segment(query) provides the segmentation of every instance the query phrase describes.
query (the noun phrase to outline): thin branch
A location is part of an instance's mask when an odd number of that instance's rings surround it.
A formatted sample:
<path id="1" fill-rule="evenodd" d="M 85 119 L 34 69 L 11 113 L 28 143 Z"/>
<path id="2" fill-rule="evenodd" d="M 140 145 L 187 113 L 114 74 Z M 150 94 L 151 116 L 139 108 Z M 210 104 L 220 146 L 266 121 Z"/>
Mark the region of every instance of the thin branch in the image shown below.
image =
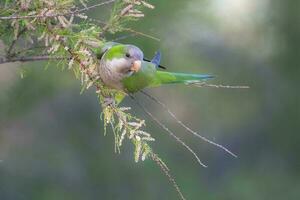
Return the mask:
<path id="1" fill-rule="evenodd" d="M 160 40 L 160 39 L 151 35 L 141 32 L 128 28 L 126 28 L 123 30 L 130 32 L 134 34 L 143 36 L 154 40 L 159 42 Z"/>
<path id="2" fill-rule="evenodd" d="M 20 51 L 15 52 L 15 55 L 20 55 L 26 52 L 27 52 L 38 49 L 45 49 L 48 47 L 41 45 L 43 46 L 32 46 L 22 49 L 18 50 Z"/>
<path id="3" fill-rule="evenodd" d="M 0 58 L 0 64 L 10 63 L 17 62 L 28 62 L 37 61 L 54 60 L 58 60 L 69 59 L 69 58 L 61 56 L 53 56 L 45 55 L 41 55 L 39 56 L 26 56 L 22 57 L 8 58 Z"/>
<path id="4" fill-rule="evenodd" d="M 130 37 L 133 36 L 138 35 L 148 38 L 152 39 L 159 42 L 160 40 L 160 39 L 154 36 L 138 31 L 135 30 L 130 28 L 123 28 L 122 31 L 126 31 L 131 33 L 133 33 L 128 36 L 124 36 L 124 39 L 122 36 L 116 39 L 113 40 L 115 41 L 125 39 L 126 37 Z M 108 23 L 100 20 L 96 19 L 89 18 L 90 21 L 95 22 L 99 24 L 103 25 L 102 30 L 102 32 L 100 34 L 101 37 L 103 37 L 103 35 L 107 30 L 111 24 Z"/>
<path id="5" fill-rule="evenodd" d="M 156 154 L 152 153 L 151 152 L 151 156 L 150 154 L 152 160 L 157 164 L 166 176 L 167 176 L 169 180 L 173 185 L 177 192 L 179 196 L 182 200 L 186 200 L 181 191 L 178 185 L 173 177 L 170 173 L 169 169 L 165 167 L 161 160 L 160 160 Z"/>
<path id="6" fill-rule="evenodd" d="M 130 34 L 121 36 L 113 39 L 112 41 L 115 42 L 126 39 L 132 37 L 136 36 L 138 34 L 134 33 L 132 33 Z"/>
<path id="7" fill-rule="evenodd" d="M 191 83 L 187 84 L 190 85 L 198 87 L 210 87 L 219 88 L 234 89 L 248 89 L 251 87 L 247 86 L 237 86 L 223 85 L 209 84 L 205 82 L 200 82 L 202 83 Z"/>
<path id="8" fill-rule="evenodd" d="M 122 9 L 118 15 L 116 15 L 111 19 L 114 20 L 118 20 L 125 15 L 133 8 L 133 4 L 131 2 L 129 5 Z M 103 26 L 102 31 L 99 35 L 99 37 L 102 37 L 104 33 L 108 30 L 111 25 L 111 23 L 104 23 L 104 28 Z"/>
<path id="9" fill-rule="evenodd" d="M 172 137 L 179 143 L 183 146 L 191 153 L 192 153 L 195 158 L 200 165 L 204 167 L 207 167 L 199 158 L 197 154 L 195 153 L 193 149 L 186 144 L 177 136 L 164 124 L 159 120 L 149 111 L 133 96 L 131 94 L 130 96 L 144 112 L 154 121 L 163 129 L 168 132 L 168 134 Z"/>
<path id="10" fill-rule="evenodd" d="M 109 4 L 110 4 L 116 1 L 114 0 L 110 0 L 90 6 L 77 10 L 71 12 L 58 14 L 54 14 L 46 15 L 48 14 L 40 15 L 36 15 L 18 16 L 4 16 L 0 17 L 0 20 L 6 20 L 21 19 L 38 18 L 50 18 L 62 16 L 67 16 L 76 14 L 84 12 L 94 8 Z"/>
<path id="11" fill-rule="evenodd" d="M 144 91 L 141 91 L 141 93 L 164 108 L 175 121 L 189 132 L 195 136 L 210 144 L 211 144 L 223 150 L 234 157 L 237 157 L 237 155 L 233 153 L 225 147 L 208 139 L 205 137 L 200 135 L 195 131 L 194 131 L 190 128 L 187 125 L 177 118 L 175 114 L 162 102 L 156 98 L 149 94 Z"/>
<path id="12" fill-rule="evenodd" d="M 18 32 L 17 36 L 11 43 L 7 51 L 7 57 L 11 57 L 12 55 L 12 51 L 16 43 L 22 34 L 24 34 L 27 29 L 25 28 L 24 28 L 19 32 Z"/>

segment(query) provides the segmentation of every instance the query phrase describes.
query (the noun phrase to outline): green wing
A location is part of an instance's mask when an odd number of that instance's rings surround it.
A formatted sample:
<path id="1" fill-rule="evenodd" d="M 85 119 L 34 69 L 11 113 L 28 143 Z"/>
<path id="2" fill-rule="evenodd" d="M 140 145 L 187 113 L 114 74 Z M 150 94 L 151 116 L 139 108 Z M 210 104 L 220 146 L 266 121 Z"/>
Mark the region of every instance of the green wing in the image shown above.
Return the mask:
<path id="1" fill-rule="evenodd" d="M 213 78 L 213 76 L 212 75 L 200 74 L 178 73 L 168 72 L 156 70 L 156 66 L 152 63 L 143 61 L 141 69 L 136 73 L 130 76 L 123 79 L 123 83 L 124 87 L 127 91 L 128 92 L 133 93 L 138 91 L 147 87 L 156 87 L 165 84 L 170 84 L 183 83 L 185 84 L 199 82 Z"/>
<path id="2" fill-rule="evenodd" d="M 127 91 L 128 92 L 133 93 L 138 91 L 153 84 L 153 83 L 156 79 L 156 66 L 150 62 L 142 61 L 142 65 L 140 70 L 132 75 L 123 79 L 123 83 L 124 87 Z"/>

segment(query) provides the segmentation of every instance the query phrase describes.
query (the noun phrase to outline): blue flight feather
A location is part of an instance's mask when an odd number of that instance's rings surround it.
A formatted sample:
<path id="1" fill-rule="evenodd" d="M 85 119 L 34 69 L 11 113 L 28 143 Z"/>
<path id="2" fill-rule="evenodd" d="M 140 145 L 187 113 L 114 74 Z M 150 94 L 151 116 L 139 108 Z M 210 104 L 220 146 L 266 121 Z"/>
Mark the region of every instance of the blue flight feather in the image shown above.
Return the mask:
<path id="1" fill-rule="evenodd" d="M 151 61 L 151 63 L 155 64 L 156 68 L 157 67 L 160 65 L 161 57 L 161 52 L 159 51 L 157 51 Z"/>

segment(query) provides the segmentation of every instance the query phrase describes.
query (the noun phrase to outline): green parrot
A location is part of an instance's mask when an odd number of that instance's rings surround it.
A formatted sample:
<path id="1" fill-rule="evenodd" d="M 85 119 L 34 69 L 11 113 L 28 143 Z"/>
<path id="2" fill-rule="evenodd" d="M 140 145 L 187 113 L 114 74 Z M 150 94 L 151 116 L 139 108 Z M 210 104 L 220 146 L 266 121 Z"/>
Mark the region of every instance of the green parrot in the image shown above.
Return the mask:
<path id="1" fill-rule="evenodd" d="M 184 84 L 195 83 L 207 80 L 214 77 L 211 75 L 201 74 L 179 73 L 170 72 L 159 70 L 159 68 L 165 69 L 160 64 L 161 55 L 158 51 L 152 60 L 150 61 L 144 58 L 143 52 L 137 46 L 126 44 L 112 43 L 108 43 L 103 46 L 99 55 L 100 60 L 100 64 L 98 67 L 98 71 L 101 78 L 105 85 L 111 88 L 128 93 L 134 93 L 139 91 L 145 88 L 151 87 L 155 87 L 167 84 L 171 84 L 182 83 Z"/>

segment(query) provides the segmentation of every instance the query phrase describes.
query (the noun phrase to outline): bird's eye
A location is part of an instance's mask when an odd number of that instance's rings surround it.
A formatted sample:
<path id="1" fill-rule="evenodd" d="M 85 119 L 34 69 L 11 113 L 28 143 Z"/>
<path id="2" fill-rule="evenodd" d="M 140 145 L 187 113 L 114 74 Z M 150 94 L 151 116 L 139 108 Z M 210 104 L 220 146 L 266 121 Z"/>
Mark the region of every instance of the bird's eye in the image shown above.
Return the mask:
<path id="1" fill-rule="evenodd" d="M 129 55 L 131 54 L 127 53 L 124 55 L 128 58 L 131 56 Z"/>

